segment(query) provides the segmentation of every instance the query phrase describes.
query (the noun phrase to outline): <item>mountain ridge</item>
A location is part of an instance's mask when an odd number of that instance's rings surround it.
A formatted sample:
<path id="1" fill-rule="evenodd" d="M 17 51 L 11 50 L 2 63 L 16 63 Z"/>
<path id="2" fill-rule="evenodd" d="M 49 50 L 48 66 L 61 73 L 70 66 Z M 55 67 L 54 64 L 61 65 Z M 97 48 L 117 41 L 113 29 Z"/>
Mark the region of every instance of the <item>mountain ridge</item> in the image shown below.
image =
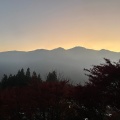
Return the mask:
<path id="1" fill-rule="evenodd" d="M 49 72 L 53 70 L 55 70 L 59 73 L 62 73 L 65 77 L 70 79 L 76 83 L 80 83 L 78 82 L 84 83 L 88 78 L 84 75 L 85 73 L 86 72 L 82 70 L 85 68 L 89 69 L 93 65 L 97 65 L 104 62 L 103 58 L 107 58 L 113 61 L 118 61 L 120 58 L 120 53 L 118 52 L 113 52 L 105 49 L 99 50 L 88 49 L 83 47 L 77 47 L 79 46 L 70 49 L 66 49 L 62 48 L 61 47 L 50 50 L 42 49 L 38 49 L 31 51 L 27 52 L 21 51 L 16 51 L 0 52 L 0 78 L 2 78 L 3 74 L 7 74 L 7 75 L 11 74 L 15 74 L 18 70 L 22 68 L 26 69 L 29 67 L 32 71 L 36 71 L 36 72 L 41 74 L 44 80 L 44 76 Z"/>
<path id="2" fill-rule="evenodd" d="M 66 50 L 66 51 L 78 49 L 76 50 L 86 50 L 99 51 L 97 52 L 101 51 L 105 51 L 109 52 L 120 53 L 120 52 L 112 51 L 113 50 L 103 49 L 97 50 L 84 47 L 78 46 L 73 47 L 68 49 L 64 49 L 66 48 L 60 47 L 54 48 L 50 50 L 46 49 L 38 49 L 27 51 L 11 50 L 9 51 L 4 51 L 0 52 L 0 53 L 13 52 L 26 52 L 27 54 L 27 52 L 40 51 L 49 51 L 62 50 Z"/>

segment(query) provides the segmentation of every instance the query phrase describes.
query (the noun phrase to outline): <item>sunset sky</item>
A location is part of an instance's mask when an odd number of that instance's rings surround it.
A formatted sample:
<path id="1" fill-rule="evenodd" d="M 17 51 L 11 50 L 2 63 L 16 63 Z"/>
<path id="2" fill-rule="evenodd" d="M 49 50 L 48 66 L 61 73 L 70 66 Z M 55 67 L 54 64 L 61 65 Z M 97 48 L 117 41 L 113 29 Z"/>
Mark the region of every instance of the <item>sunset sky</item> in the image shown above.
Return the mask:
<path id="1" fill-rule="evenodd" d="M 120 52 L 120 0 L 1 0 L 0 3 L 0 51 L 8 51 L 12 50 L 27 51 L 38 49 L 51 49 L 55 48 L 60 47 L 67 49 L 77 46 L 82 46 L 87 48 L 99 50 L 102 49 L 108 49 L 108 50 Z"/>

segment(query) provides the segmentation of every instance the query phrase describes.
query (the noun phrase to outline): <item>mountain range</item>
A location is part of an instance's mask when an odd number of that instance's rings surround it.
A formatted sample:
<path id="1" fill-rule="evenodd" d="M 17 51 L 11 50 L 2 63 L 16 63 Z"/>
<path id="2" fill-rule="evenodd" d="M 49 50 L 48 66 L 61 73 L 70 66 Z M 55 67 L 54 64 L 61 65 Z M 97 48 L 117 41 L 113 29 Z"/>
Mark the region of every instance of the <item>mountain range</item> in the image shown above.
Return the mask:
<path id="1" fill-rule="evenodd" d="M 82 69 L 86 68 L 88 69 L 92 67 L 92 65 L 97 65 L 101 63 L 104 63 L 104 59 L 102 58 L 107 58 L 115 62 L 119 60 L 120 58 L 120 52 L 115 52 L 103 49 L 101 50 L 97 50 L 89 49 L 82 47 L 75 47 L 70 49 L 58 48 L 52 50 L 40 49 L 39 49 L 32 51 L 27 52 L 21 51 L 14 51 L 0 52 L 0 78 L 2 78 L 3 74 L 8 74 L 6 75 L 12 74 L 16 74 L 19 69 L 24 68 L 25 70 L 29 67 L 31 70 L 32 71 L 36 71 L 36 72 L 41 74 L 43 80 L 46 76 L 48 72 L 50 72 L 54 70 L 56 70 L 60 77 L 63 77 L 69 79 L 74 83 L 83 83 L 87 80 L 87 76 L 85 76 L 85 74 L 86 72 Z"/>

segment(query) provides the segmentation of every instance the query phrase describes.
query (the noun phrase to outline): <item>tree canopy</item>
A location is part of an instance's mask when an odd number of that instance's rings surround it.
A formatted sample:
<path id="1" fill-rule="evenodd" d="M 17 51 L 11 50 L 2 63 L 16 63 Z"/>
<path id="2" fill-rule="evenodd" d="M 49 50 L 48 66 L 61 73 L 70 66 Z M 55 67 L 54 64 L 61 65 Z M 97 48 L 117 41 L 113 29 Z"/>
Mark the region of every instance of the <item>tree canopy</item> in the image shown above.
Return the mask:
<path id="1" fill-rule="evenodd" d="M 29 67 L 26 72 L 22 69 L 18 71 L 16 75 L 11 74 L 8 76 L 4 75 L 0 84 L 0 119 L 3 120 L 59 120 L 87 120 L 85 119 L 92 120 L 118 120 L 120 117 L 119 112 L 120 114 L 120 102 L 119 104 L 120 98 L 120 61 L 116 62 L 112 62 L 108 59 L 105 59 L 105 64 L 95 65 L 90 69 L 84 69 L 87 71 L 88 81 L 83 85 L 79 84 L 75 85 L 70 84 L 69 81 L 64 80 L 59 80 L 59 78 L 56 71 L 50 72 L 46 75 L 46 80 L 42 80 L 41 75 L 36 73 L 35 71 L 31 74 Z"/>

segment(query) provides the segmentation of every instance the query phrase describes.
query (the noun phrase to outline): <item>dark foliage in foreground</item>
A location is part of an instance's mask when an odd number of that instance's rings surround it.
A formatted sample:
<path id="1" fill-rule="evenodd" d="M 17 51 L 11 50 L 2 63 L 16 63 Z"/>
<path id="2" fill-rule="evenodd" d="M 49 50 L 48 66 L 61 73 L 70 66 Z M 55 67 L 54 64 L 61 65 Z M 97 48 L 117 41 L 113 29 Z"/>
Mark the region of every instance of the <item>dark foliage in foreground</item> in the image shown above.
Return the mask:
<path id="1" fill-rule="evenodd" d="M 68 81 L 63 79 L 62 81 L 58 79 L 57 74 L 55 71 L 49 73 L 47 76 L 45 81 L 41 80 L 40 73 L 38 76 L 35 71 L 31 76 L 29 67 L 26 72 L 22 69 L 15 75 L 9 75 L 11 76 L 4 75 L 4 76 L 1 82 L 0 91 L 0 119 L 3 120 L 85 120 L 86 117 L 89 120 L 116 120 L 120 119 L 120 114 L 119 116 L 120 110 L 120 62 L 114 63 L 107 59 L 104 59 L 106 63 L 95 66 L 89 70 L 85 70 L 90 73 L 88 73 L 89 80 L 84 86 L 80 85 L 71 85 Z"/>

